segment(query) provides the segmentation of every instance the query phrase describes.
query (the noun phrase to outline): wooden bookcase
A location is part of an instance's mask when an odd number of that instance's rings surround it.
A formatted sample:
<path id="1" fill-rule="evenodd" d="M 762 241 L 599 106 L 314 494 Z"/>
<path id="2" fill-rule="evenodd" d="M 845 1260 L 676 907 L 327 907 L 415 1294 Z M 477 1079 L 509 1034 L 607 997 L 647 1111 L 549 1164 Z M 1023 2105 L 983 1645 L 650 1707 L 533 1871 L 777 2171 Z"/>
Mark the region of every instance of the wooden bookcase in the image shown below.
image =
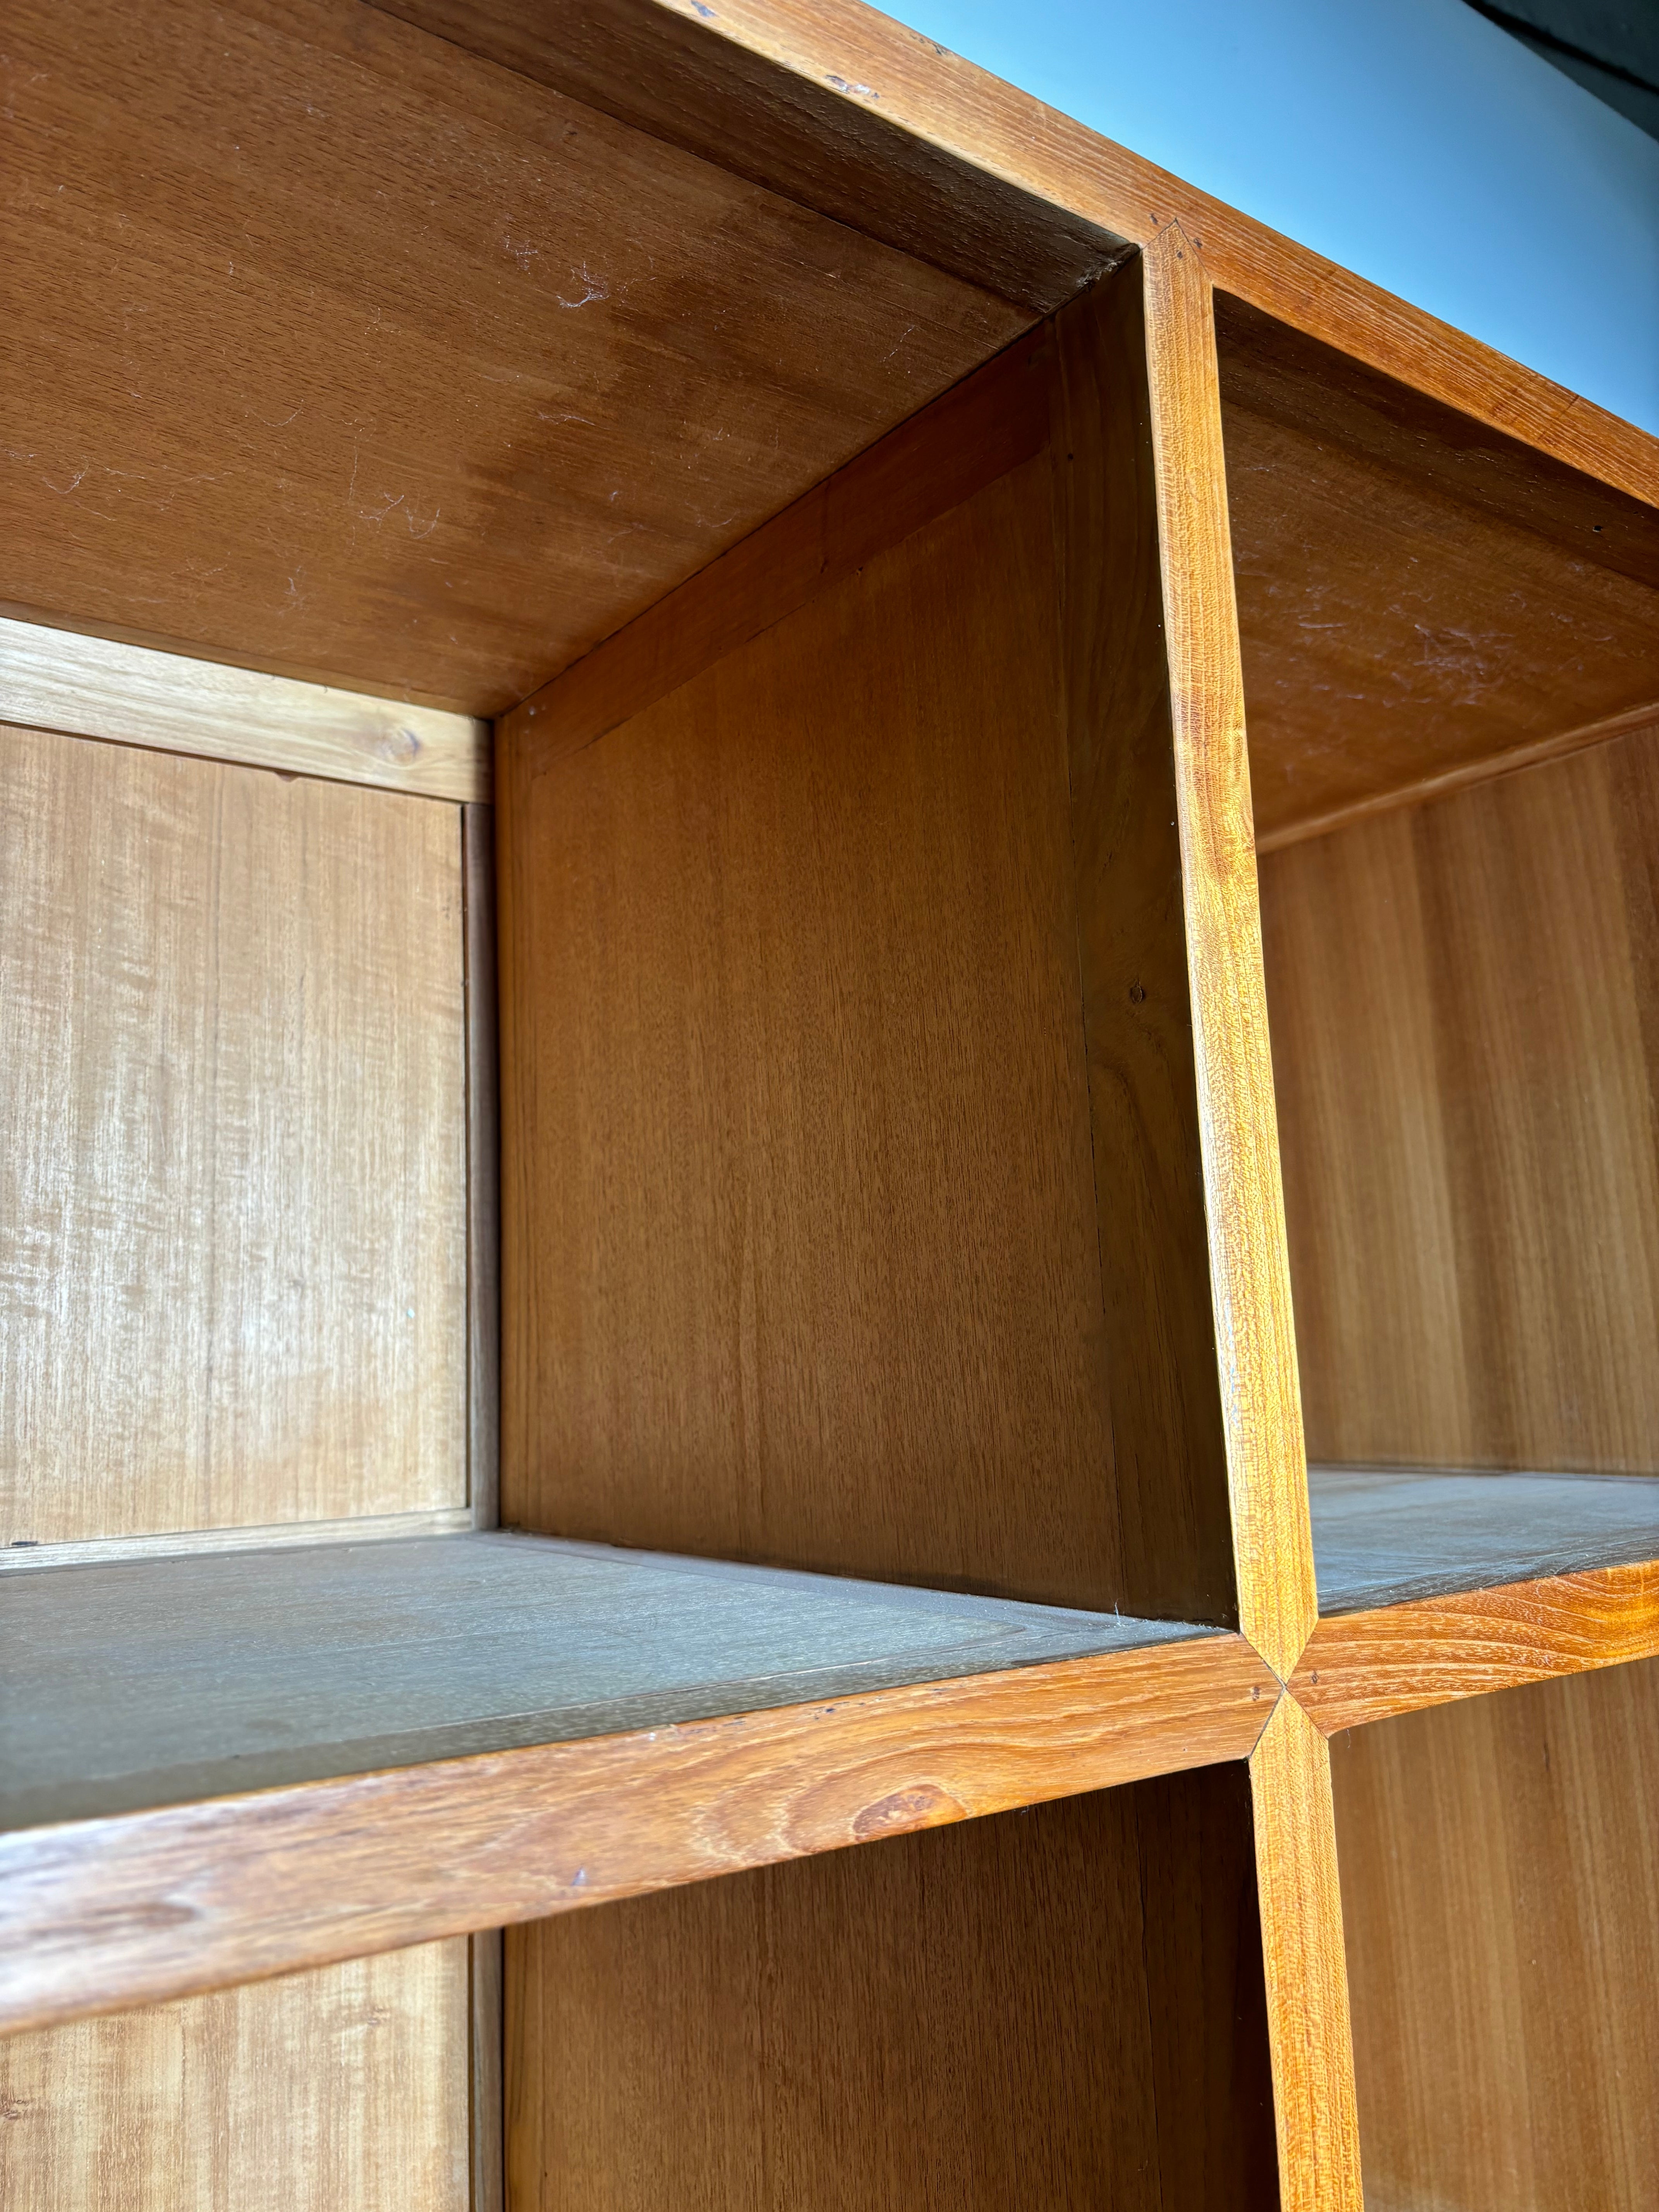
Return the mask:
<path id="1" fill-rule="evenodd" d="M 0 2198 L 21 2210 L 520 2212 L 1040 2205 L 1444 2212 L 1644 2203 L 1653 2158 L 1659 1871 L 1650 1833 L 1659 1651 L 1659 446 L 847 0 L 291 1 L 144 11 L 25 0 L 15 21 L 14 368 L 0 621 Z"/>

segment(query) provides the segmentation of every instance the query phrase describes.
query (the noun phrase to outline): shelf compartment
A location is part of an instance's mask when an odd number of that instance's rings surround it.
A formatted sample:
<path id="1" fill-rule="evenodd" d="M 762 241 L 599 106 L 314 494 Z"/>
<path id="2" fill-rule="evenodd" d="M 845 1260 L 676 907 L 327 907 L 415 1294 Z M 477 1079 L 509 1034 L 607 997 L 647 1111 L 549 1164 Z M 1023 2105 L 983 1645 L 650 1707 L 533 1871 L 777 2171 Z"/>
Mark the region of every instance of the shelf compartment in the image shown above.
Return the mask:
<path id="1" fill-rule="evenodd" d="M 1115 274 L 868 451 L 502 719 L 500 732 L 503 1225 L 501 1496 L 506 1518 L 546 1533 L 981 1591 L 1022 1600 L 1243 1626 L 1231 1523 L 1302 1525 L 1239 1466 L 1271 1416 L 1219 1386 L 1216 1314 L 1245 1313 L 1288 1353 L 1272 1299 L 1212 1294 L 1203 1130 L 1221 1093 L 1200 1092 L 1194 975 L 1225 1000 L 1231 1072 L 1255 963 L 1233 908 L 1189 917 L 1182 843 L 1235 838 L 1233 766 L 1187 787 L 1237 732 L 1226 709 L 1200 727 L 1164 632 L 1158 483 L 1220 481 L 1186 446 L 1155 466 L 1146 288 L 1186 266 L 1169 252 Z M 1200 326 L 1208 304 L 1190 270 L 1182 310 Z M 1240 1242 L 1275 1255 L 1277 1222 Z"/>
<path id="2" fill-rule="evenodd" d="M 0 1986 L 0 2022 L 10 2027 L 159 1998 L 470 1929 L 1249 1751 L 1271 1708 L 1277 1685 L 1241 1638 L 1192 1627 L 506 1534 L 477 1535 L 14 1573 L 2 1585 L 8 1686 L 2 1881 L 15 1902 Z"/>
<path id="3" fill-rule="evenodd" d="M 719 2205 L 724 2212 L 869 2212 L 902 2205 L 987 2212 L 1022 2203 L 1058 2212 L 1208 2207 L 1208 2212 L 1265 2212 L 1279 2205 L 1249 1782 L 1238 1765 L 1177 1776 L 659 1895 L 508 1932 L 508 2179 L 520 2212 L 643 2212 L 659 2204 Z"/>
<path id="4" fill-rule="evenodd" d="M 1659 2108 L 1649 2089 L 1659 2057 L 1659 1875 L 1651 1813 L 1659 1773 L 1659 1667 L 1650 1663 L 1521 1688 L 1355 1730 L 1331 1746 L 1367 2202 L 1375 2206 L 1456 2206 L 1460 2212 L 1510 2212 L 1518 2206 L 1634 2206 L 1650 2202 L 1659 2144 Z"/>

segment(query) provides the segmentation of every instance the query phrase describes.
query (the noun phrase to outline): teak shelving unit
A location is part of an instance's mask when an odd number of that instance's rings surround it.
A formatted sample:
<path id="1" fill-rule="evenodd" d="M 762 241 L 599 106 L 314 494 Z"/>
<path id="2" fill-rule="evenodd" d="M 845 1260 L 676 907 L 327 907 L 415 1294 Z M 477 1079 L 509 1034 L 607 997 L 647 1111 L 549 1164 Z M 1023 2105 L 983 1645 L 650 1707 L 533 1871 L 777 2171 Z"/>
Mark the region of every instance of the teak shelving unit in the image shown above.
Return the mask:
<path id="1" fill-rule="evenodd" d="M 0 1397 L 6 1412 L 0 1733 L 0 2196 L 17 2212 L 147 2207 L 508 2212 L 936 2206 L 1359 2208 L 1382 2212 L 1644 2205 L 1659 2150 L 1659 446 L 847 0 L 21 2 L 9 16 L 11 436 L 5 458 Z"/>

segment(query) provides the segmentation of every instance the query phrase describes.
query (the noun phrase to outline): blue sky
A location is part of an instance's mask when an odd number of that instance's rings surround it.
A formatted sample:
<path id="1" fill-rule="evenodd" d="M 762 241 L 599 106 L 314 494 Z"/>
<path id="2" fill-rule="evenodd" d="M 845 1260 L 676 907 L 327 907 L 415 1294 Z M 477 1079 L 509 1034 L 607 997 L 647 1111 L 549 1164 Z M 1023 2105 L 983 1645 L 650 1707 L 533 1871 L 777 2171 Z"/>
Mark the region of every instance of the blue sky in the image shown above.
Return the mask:
<path id="1" fill-rule="evenodd" d="M 988 0 L 887 0 L 910 25 L 1184 178 L 1651 431 L 1659 434 L 1659 144 L 1458 0 L 1051 0 L 1012 7 Z"/>

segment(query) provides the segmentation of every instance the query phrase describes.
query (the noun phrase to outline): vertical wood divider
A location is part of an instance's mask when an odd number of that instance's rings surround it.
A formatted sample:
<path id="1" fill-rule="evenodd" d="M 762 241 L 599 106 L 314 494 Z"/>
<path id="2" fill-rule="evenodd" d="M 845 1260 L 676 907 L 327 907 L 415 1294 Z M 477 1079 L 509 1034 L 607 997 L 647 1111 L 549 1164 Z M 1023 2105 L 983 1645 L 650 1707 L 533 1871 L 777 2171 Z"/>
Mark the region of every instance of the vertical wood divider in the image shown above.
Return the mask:
<path id="1" fill-rule="evenodd" d="M 495 808 L 475 803 L 461 809 L 466 1073 L 468 1301 L 468 1494 L 475 1528 L 499 1526 L 500 1350 L 501 1309 L 500 1168 Z"/>
<path id="2" fill-rule="evenodd" d="M 1209 282 L 1193 244 L 1172 224 L 1144 252 L 1148 361 L 1193 1019 L 1213 1298 L 1242 1630 L 1282 1680 L 1291 1672 L 1317 1614 L 1268 1029 L 1214 328 Z M 1352 2045 L 1328 1753 L 1313 1723 L 1289 1695 L 1281 1698 L 1250 1763 L 1283 2206 L 1286 2212 L 1363 2212 Z"/>
<path id="3" fill-rule="evenodd" d="M 477 1933 L 468 1939 L 471 2022 L 469 2079 L 470 2144 L 470 2212 L 504 2212 L 504 1931 L 498 1929 Z"/>
<path id="4" fill-rule="evenodd" d="M 1051 432 L 1073 865 L 1111 1428 L 1127 1609 L 1144 1614 L 1238 1624 L 1225 1444 L 1218 1380 L 1176 796 L 1140 269 L 1133 264 L 1096 285 L 1054 319 L 1057 392 Z"/>
<path id="5" fill-rule="evenodd" d="M 467 1156 L 468 1493 L 475 1529 L 499 1526 L 501 1265 L 499 1098 L 495 808 L 480 802 L 461 809 Z M 467 1938 L 469 1983 L 469 2212 L 504 2212 L 504 1931 L 483 1930 Z"/>
<path id="6" fill-rule="evenodd" d="M 1351 2025 L 1328 1746 L 1302 1707 L 1288 1693 L 1282 1696 L 1249 1760 L 1266 1990 L 1284 2212 L 1364 2212 Z"/>
<path id="7" fill-rule="evenodd" d="M 1291 1671 L 1317 1615 L 1268 1029 L 1214 331 L 1208 282 L 1195 250 L 1173 224 L 1144 253 L 1148 362 L 1193 1023 L 1212 1279 L 1242 1631 L 1282 1680 Z"/>

